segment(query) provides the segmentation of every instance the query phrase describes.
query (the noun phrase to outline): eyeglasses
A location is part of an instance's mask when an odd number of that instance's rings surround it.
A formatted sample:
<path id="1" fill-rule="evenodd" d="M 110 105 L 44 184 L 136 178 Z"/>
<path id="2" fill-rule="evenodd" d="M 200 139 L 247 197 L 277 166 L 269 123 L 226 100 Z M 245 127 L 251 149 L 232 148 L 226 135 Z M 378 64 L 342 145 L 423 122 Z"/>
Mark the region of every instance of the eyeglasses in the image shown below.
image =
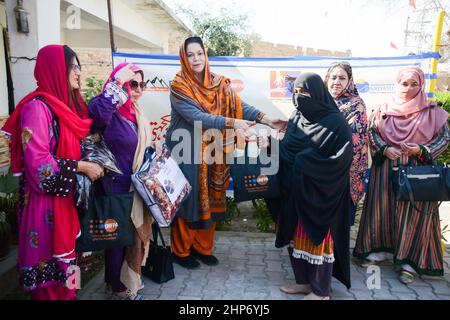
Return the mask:
<path id="1" fill-rule="evenodd" d="M 130 83 L 130 85 L 131 89 L 135 89 L 134 90 L 138 88 L 138 85 L 143 91 L 147 86 L 147 82 L 148 84 L 149 80 L 145 81 L 139 82 L 135 80 L 131 80 Z"/>
<path id="2" fill-rule="evenodd" d="M 77 64 L 71 64 L 72 71 L 77 71 L 81 72 L 81 66 Z"/>

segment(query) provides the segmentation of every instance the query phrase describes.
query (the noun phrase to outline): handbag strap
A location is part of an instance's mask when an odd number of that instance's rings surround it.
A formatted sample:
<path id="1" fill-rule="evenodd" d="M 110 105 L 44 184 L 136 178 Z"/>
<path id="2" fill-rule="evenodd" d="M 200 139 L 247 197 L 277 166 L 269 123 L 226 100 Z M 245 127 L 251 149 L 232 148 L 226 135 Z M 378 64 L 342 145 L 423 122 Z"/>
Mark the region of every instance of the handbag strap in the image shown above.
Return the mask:
<path id="1" fill-rule="evenodd" d="M 162 242 L 163 247 L 167 247 L 166 246 L 163 235 L 161 229 L 157 223 L 155 222 L 153 222 L 152 227 L 154 243 L 157 245 L 158 245 L 158 234 L 161 240 L 161 244 Z"/>

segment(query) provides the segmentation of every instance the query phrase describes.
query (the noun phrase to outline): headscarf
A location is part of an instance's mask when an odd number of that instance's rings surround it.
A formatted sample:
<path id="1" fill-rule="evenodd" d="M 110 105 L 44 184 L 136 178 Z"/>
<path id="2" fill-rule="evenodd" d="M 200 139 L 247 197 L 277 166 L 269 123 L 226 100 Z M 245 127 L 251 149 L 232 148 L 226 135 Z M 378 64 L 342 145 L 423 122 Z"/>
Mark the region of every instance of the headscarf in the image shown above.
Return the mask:
<path id="1" fill-rule="evenodd" d="M 131 90 L 130 81 L 129 81 L 121 85 L 126 92 L 129 98 L 123 105 L 118 108 L 118 112 L 125 118 L 134 123 L 137 123 L 136 112 L 133 106 L 131 99 Z M 124 62 L 116 66 L 105 83 L 103 89 L 104 91 L 107 84 L 114 79 L 116 73 L 130 63 Z M 139 72 L 143 73 L 142 69 L 135 65 L 131 63 L 130 68 L 133 72 Z"/>
<path id="2" fill-rule="evenodd" d="M 379 106 L 374 112 L 372 116 L 375 118 L 377 129 L 383 139 L 388 145 L 400 148 L 400 143 L 405 143 L 428 144 L 442 128 L 447 123 L 448 113 L 435 105 L 433 101 L 427 101 L 425 87 L 425 79 L 423 71 L 418 67 L 407 67 L 399 71 L 396 80 L 396 96 L 390 101 Z M 412 79 L 416 81 L 421 88 L 414 98 L 408 101 L 404 101 L 400 96 L 400 82 Z"/>
<path id="3" fill-rule="evenodd" d="M 205 63 L 204 78 L 202 82 L 198 81 L 191 68 L 188 60 L 184 43 L 180 48 L 180 55 L 181 71 L 177 73 L 171 85 L 171 94 L 180 100 L 188 102 L 197 106 L 204 112 L 214 115 L 220 115 L 228 118 L 243 119 L 242 101 L 239 96 L 235 94 L 230 85 L 230 79 L 210 72 L 207 54 L 205 53 Z M 224 213 L 226 210 L 225 193 L 228 185 L 230 173 L 229 165 L 216 163 L 209 165 L 202 163 L 199 165 L 200 203 L 200 210 L 201 220 L 209 220 L 212 213 Z M 226 153 L 231 152 L 234 145 L 234 136 L 226 135 L 222 132 L 224 138 L 223 145 L 223 159 L 226 159 Z M 202 141 L 202 155 L 206 154 L 205 150 L 211 142 L 206 141 Z M 211 179 L 208 178 L 208 170 L 210 170 Z M 220 140 L 214 143 L 222 143 Z M 209 180 L 213 181 L 210 186 Z"/>
<path id="4" fill-rule="evenodd" d="M 293 236 L 298 219 L 305 230 L 310 240 L 316 245 L 321 244 L 330 230 L 336 247 L 335 253 L 336 259 L 334 270 L 336 277 L 346 285 L 350 286 L 349 267 L 349 222 L 348 224 L 350 200 L 349 173 L 352 157 L 351 131 L 343 115 L 341 114 L 319 75 L 312 73 L 306 73 L 300 75 L 295 82 L 295 87 L 300 87 L 306 90 L 312 96 L 294 95 L 294 99 L 298 112 L 289 120 L 287 132 L 280 144 L 280 179 L 282 196 L 276 244 L 278 246 L 288 245 Z"/>
<path id="5" fill-rule="evenodd" d="M 37 89 L 22 99 L 17 105 L 14 111 L 2 128 L 10 137 L 11 167 L 13 174 L 18 175 L 22 173 L 24 166 L 22 155 L 20 118 L 24 106 L 31 100 L 37 97 L 42 97 L 58 119 L 60 128 L 60 136 L 56 151 L 56 156 L 63 159 L 80 160 L 81 156 L 80 140 L 88 134 L 92 120 L 87 118 L 87 108 L 79 92 L 77 95 L 78 101 L 81 106 L 81 118 L 77 113 L 73 102 L 68 106 L 69 95 L 64 49 L 63 45 L 47 45 L 39 50 L 34 73 L 37 84 Z M 54 229 L 53 256 L 67 263 L 75 258 L 75 242 L 80 233 L 80 228 L 77 211 L 74 204 L 73 193 L 66 197 L 54 197 Z"/>

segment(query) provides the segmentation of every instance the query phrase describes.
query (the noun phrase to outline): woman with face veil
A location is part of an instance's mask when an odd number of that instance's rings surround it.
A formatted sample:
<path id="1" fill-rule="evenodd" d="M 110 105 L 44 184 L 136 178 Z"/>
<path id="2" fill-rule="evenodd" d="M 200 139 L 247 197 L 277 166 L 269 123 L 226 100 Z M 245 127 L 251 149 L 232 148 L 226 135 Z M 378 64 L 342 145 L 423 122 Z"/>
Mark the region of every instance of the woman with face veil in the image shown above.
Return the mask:
<path id="1" fill-rule="evenodd" d="M 349 259 L 349 208 L 351 199 L 349 189 L 349 173 L 352 157 L 351 130 L 319 76 L 312 73 L 300 74 L 294 84 L 293 102 L 297 109 L 289 121 L 286 134 L 280 145 L 280 177 L 282 192 L 281 207 L 278 214 L 276 247 L 281 247 L 290 244 L 289 253 L 297 284 L 286 285 L 280 288 L 284 293 L 299 293 L 308 294 L 304 299 L 329 299 L 332 274 L 349 288 L 350 284 Z"/>

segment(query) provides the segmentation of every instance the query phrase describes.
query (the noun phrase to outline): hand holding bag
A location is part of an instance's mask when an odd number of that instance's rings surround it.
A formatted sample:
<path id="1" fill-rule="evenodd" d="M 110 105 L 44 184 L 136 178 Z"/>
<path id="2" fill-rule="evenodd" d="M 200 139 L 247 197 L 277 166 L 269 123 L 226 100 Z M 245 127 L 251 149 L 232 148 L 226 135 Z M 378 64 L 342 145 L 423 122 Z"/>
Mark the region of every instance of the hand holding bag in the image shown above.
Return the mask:
<path id="1" fill-rule="evenodd" d="M 163 283 L 168 281 L 174 278 L 174 272 L 173 268 L 172 255 L 170 246 L 166 246 L 161 230 L 158 225 L 155 221 L 152 225 L 153 233 L 153 240 L 150 241 L 150 250 L 145 265 L 142 269 L 142 274 L 157 283 Z M 158 234 L 161 239 L 162 245 L 158 245 Z"/>

